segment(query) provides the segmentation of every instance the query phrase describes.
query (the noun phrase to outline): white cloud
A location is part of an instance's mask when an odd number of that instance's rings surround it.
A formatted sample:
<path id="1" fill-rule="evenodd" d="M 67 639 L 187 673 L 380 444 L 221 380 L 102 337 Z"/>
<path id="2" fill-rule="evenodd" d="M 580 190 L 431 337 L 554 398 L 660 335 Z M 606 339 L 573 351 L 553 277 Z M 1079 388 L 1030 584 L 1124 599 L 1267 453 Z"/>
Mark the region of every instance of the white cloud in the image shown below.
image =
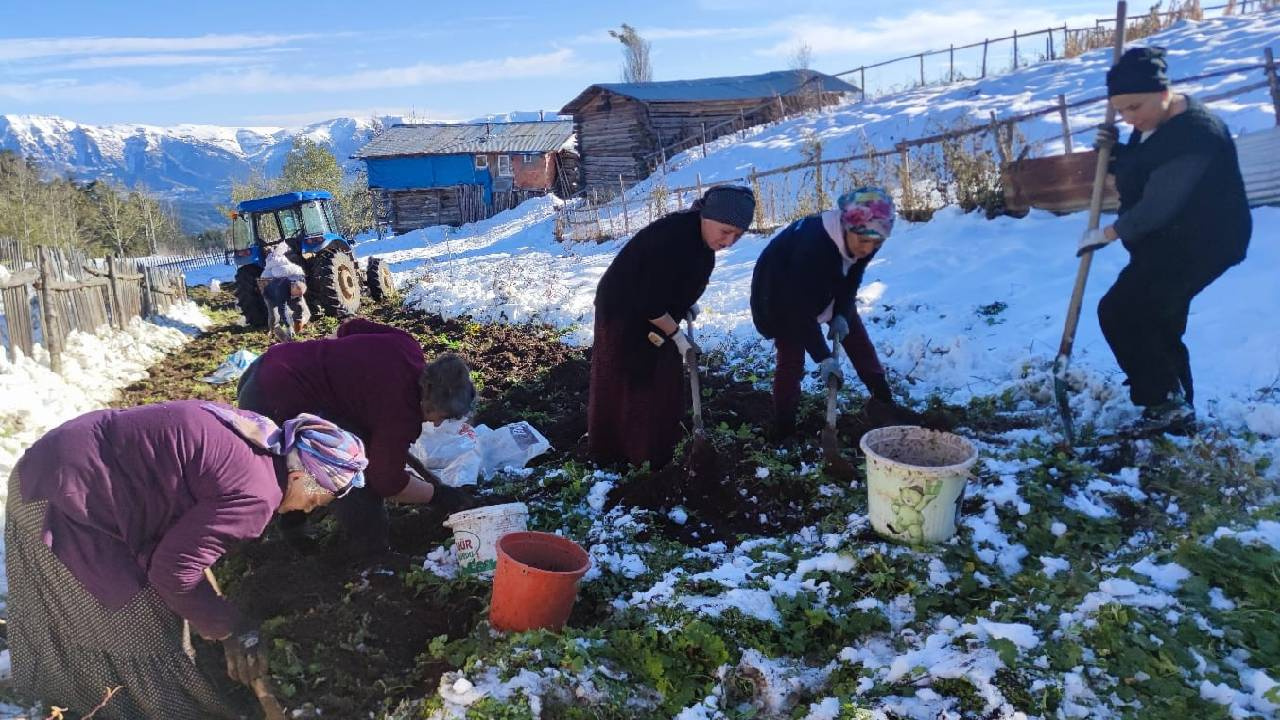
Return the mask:
<path id="1" fill-rule="evenodd" d="M 880 16 L 851 24 L 844 21 L 837 22 L 825 17 L 806 15 L 792 16 L 775 25 L 786 38 L 773 45 L 756 51 L 758 55 L 769 57 L 790 57 L 799 45 L 808 44 L 816 56 L 875 52 L 877 56 L 944 49 L 943 41 L 960 45 L 1010 35 L 1015 28 L 1025 33 L 1063 25 L 1064 19 L 1048 11 L 1032 8 L 1001 8 L 997 10 L 987 7 L 980 9 L 965 9 L 948 12 L 924 10 L 897 17 Z"/>
<path id="2" fill-rule="evenodd" d="M 60 78 L 31 83 L 0 83 L 0 98 L 22 102 L 66 100 L 88 103 L 111 103 L 140 101 L 157 102 L 207 96 L 322 92 L 327 93 L 349 89 L 367 90 L 551 76 L 561 74 L 573 68 L 575 59 L 572 49 L 561 49 L 546 54 L 444 64 L 420 63 L 409 66 L 364 70 L 343 74 L 314 75 L 288 74 L 259 69 L 207 73 L 167 85 L 145 86 L 135 81 L 114 81 L 86 83 Z"/>
<path id="3" fill-rule="evenodd" d="M 162 67 L 257 62 L 262 60 L 264 56 L 233 55 L 150 54 L 142 55 L 94 56 L 61 63 L 20 66 L 15 72 L 29 75 L 55 72 L 123 68 Z"/>
<path id="4" fill-rule="evenodd" d="M 255 49 L 282 46 L 301 40 L 323 37 L 316 34 L 231 34 L 219 35 L 211 34 L 191 37 L 97 37 L 91 36 L 56 38 L 21 38 L 0 40 L 0 61 L 9 61 L 53 57 L 89 55 L 108 55 L 138 53 L 161 53 L 204 52 Z"/>

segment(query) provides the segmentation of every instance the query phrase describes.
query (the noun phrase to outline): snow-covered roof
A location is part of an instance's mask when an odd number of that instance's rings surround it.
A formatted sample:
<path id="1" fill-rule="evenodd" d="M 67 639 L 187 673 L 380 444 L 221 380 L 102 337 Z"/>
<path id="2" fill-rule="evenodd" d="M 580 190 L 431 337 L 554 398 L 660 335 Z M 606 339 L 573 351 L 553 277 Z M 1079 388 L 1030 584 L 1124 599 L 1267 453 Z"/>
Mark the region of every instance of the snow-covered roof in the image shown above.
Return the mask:
<path id="1" fill-rule="evenodd" d="M 540 153 L 557 151 L 566 144 L 573 132 L 573 123 L 569 121 L 549 121 L 543 122 L 482 123 L 478 124 L 401 124 L 392 126 L 351 156 L 362 159 L 397 156 L 490 153 Z"/>
<path id="2" fill-rule="evenodd" d="M 607 91 L 643 102 L 689 102 L 760 99 L 792 94 L 805 87 L 828 93 L 850 93 L 859 91 L 856 87 L 837 78 L 810 70 L 784 70 L 755 75 L 637 83 L 605 83 L 591 85 L 560 110 L 561 114 L 572 114 L 581 108 L 598 92 Z"/>

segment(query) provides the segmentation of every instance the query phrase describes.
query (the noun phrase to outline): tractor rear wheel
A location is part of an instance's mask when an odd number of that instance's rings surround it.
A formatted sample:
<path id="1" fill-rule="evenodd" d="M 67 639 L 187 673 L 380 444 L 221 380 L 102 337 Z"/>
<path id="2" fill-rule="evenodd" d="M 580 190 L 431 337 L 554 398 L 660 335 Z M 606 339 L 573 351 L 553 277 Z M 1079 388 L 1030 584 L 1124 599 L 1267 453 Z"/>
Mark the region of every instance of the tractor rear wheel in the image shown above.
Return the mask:
<path id="1" fill-rule="evenodd" d="M 337 248 L 329 248 L 318 254 L 312 262 L 309 269 L 309 287 L 312 291 L 312 301 L 327 313 L 338 318 L 353 316 L 358 311 L 360 304 L 360 284 L 355 261 L 348 252 Z"/>
<path id="2" fill-rule="evenodd" d="M 376 301 L 393 298 L 397 295 L 392 275 L 387 262 L 381 259 L 373 258 L 368 261 L 367 277 L 366 281 L 368 286 L 370 296 Z"/>
<path id="3" fill-rule="evenodd" d="M 244 265 L 237 269 L 235 281 L 235 293 L 238 305 L 247 325 L 251 327 L 259 328 L 267 326 L 267 307 L 258 286 L 258 281 L 263 271 L 263 267 L 256 265 Z"/>

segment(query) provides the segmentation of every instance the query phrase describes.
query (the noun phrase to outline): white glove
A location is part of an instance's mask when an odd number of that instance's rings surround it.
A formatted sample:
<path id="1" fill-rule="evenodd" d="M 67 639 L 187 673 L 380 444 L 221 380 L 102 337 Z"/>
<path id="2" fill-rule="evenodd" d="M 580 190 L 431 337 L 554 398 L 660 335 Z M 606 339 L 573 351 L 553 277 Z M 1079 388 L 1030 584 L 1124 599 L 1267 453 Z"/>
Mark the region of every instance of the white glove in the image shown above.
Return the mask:
<path id="1" fill-rule="evenodd" d="M 691 341 L 683 331 L 679 330 L 670 338 L 675 344 L 682 357 L 687 356 L 692 351 L 696 353 L 701 351 L 697 345 Z"/>
<path id="2" fill-rule="evenodd" d="M 832 379 L 836 382 L 837 386 L 842 385 L 843 379 L 843 375 L 835 357 L 831 356 L 820 362 L 818 372 L 820 381 L 825 385 Z"/>
<path id="3" fill-rule="evenodd" d="M 695 302 L 689 309 L 684 318 L 689 322 L 694 322 L 701 312 L 700 306 Z"/>
<path id="4" fill-rule="evenodd" d="M 1088 252 L 1093 252 L 1102 248 L 1115 240 L 1107 237 L 1103 228 L 1097 228 L 1095 229 L 1086 231 L 1081 238 L 1078 245 L 1077 257 L 1081 257 Z"/>

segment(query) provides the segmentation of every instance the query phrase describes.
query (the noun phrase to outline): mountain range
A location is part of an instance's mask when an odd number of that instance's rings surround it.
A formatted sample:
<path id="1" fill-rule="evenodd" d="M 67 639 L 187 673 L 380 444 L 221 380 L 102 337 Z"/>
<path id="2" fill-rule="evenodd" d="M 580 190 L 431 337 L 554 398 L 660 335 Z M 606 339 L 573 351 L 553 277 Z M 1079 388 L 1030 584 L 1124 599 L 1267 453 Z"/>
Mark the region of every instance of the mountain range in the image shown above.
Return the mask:
<path id="1" fill-rule="evenodd" d="M 107 179 L 131 188 L 141 188 L 173 205 L 186 232 L 222 227 L 226 220 L 217 208 L 228 203 L 233 182 L 247 180 L 255 171 L 271 178 L 279 174 L 295 137 L 305 137 L 330 150 L 348 173 L 356 173 L 361 163 L 348 158 L 371 138 L 377 122 L 385 126 L 402 121 L 399 117 L 364 118 L 341 117 L 297 128 L 267 127 L 232 127 L 192 124 L 163 127 L 141 124 L 90 125 L 55 116 L 0 114 L 0 150 L 9 150 L 35 161 L 51 175 L 69 176 L 80 181 Z M 539 113 L 522 111 L 485 116 L 474 121 L 497 122 L 538 119 Z"/>

